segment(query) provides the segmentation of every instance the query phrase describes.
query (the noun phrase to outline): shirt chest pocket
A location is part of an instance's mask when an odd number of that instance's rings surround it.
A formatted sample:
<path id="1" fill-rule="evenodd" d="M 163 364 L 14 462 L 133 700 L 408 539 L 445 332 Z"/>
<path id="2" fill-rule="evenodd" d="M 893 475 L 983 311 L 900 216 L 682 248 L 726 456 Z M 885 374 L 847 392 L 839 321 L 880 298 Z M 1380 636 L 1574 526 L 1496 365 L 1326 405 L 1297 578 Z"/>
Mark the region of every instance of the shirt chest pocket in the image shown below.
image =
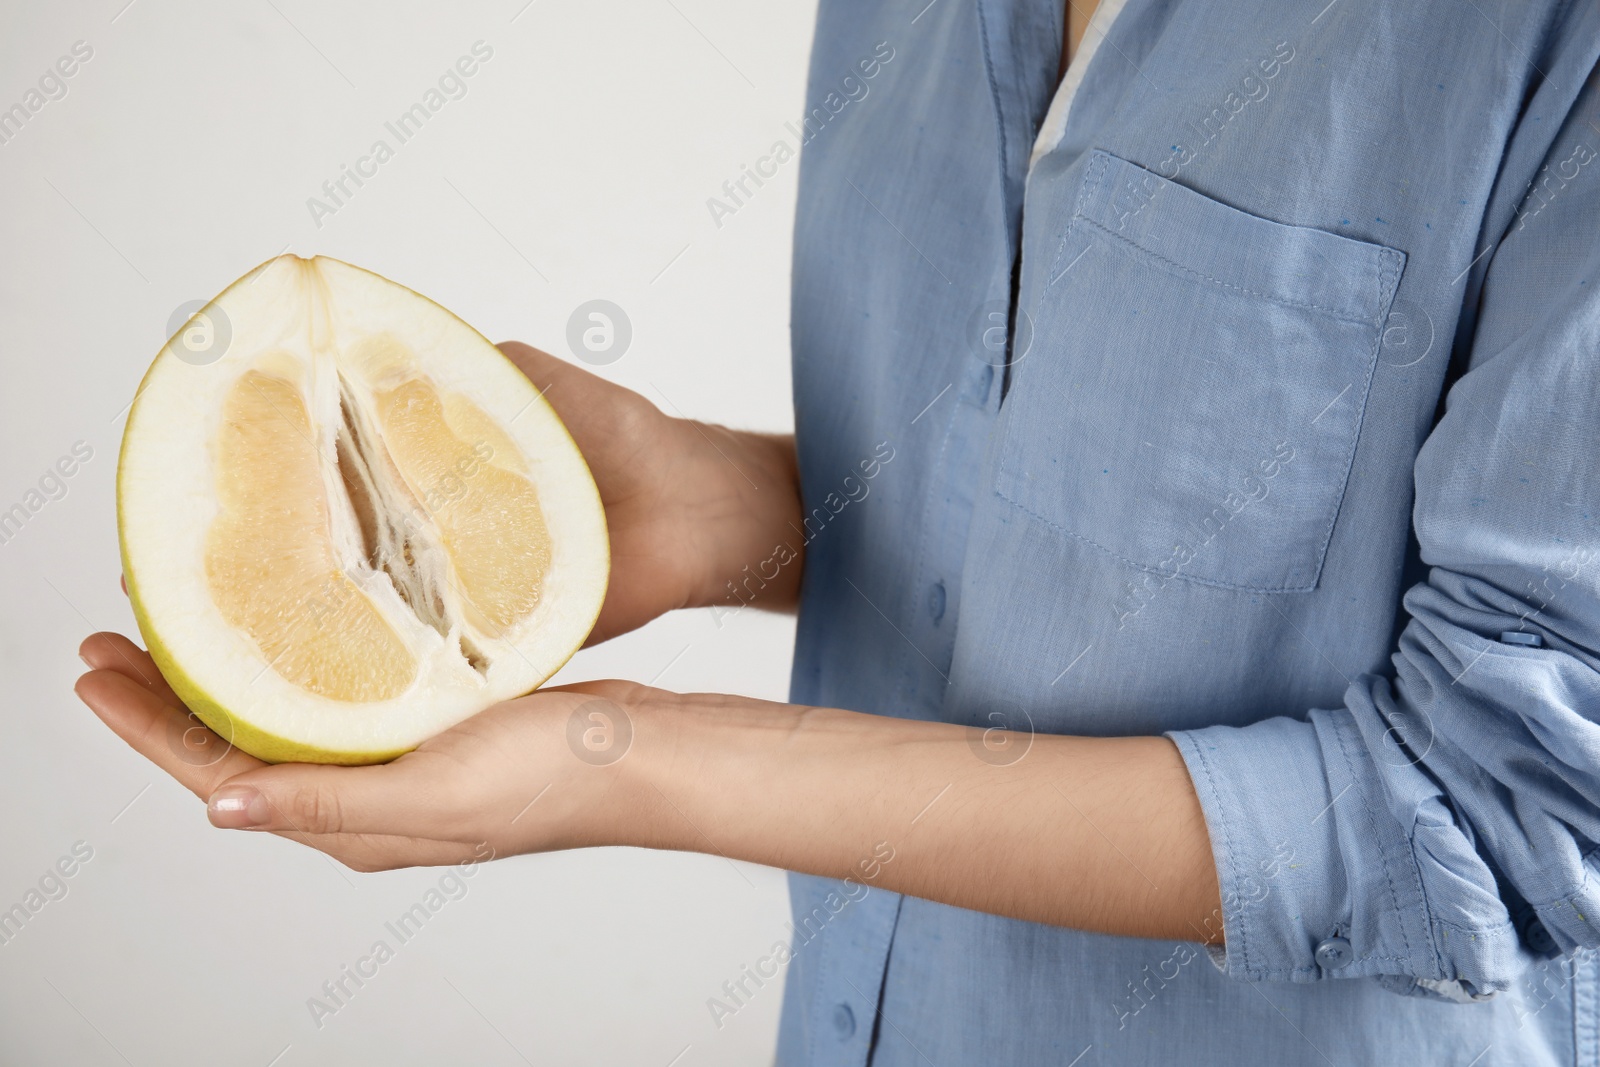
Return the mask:
<path id="1" fill-rule="evenodd" d="M 1207 584 L 1265 592 L 1305 591 L 1316 585 L 1349 472 L 1386 316 L 1406 258 L 1397 250 L 1249 215 L 1100 150 L 1090 155 L 1071 219 L 1033 313 L 1032 346 L 1012 369 L 996 483 L 1000 495 L 1042 521 L 1136 568 Z"/>

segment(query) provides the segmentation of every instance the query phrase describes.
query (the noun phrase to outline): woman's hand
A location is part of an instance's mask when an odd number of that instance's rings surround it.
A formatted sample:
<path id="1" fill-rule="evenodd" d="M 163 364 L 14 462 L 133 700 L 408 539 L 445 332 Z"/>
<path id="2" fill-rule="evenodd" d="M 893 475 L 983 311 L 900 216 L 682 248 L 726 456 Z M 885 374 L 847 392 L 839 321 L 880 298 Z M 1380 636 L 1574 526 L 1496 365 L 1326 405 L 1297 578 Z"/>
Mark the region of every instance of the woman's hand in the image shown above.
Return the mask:
<path id="1" fill-rule="evenodd" d="M 626 756 L 646 729 L 652 731 L 647 746 L 660 752 L 668 717 L 648 713 L 677 699 L 673 695 L 624 682 L 602 682 L 544 690 L 491 707 L 384 766 L 348 767 L 293 764 L 270 766 L 232 747 L 192 717 L 163 680 L 150 656 L 122 635 L 98 633 L 85 640 L 79 653 L 92 670 L 77 682 L 77 693 L 114 732 L 208 803 L 208 818 L 219 828 L 264 830 L 310 845 L 358 871 L 456 864 L 499 856 L 593 845 L 648 843 L 651 824 L 644 814 L 657 806 Z"/>
<path id="2" fill-rule="evenodd" d="M 612 561 L 610 585 L 590 645 L 636 628 L 671 609 L 719 604 L 728 598 L 728 583 L 739 581 L 744 570 L 772 557 L 778 542 L 786 542 L 797 557 L 803 548 L 793 439 L 743 432 L 666 416 L 644 397 L 525 344 L 507 341 L 499 346 L 545 396 L 570 431 L 595 477 L 607 515 Z M 739 589 L 741 602 L 780 609 L 792 607 L 797 597 L 800 563 L 796 558 L 759 589 Z"/>
<path id="3" fill-rule="evenodd" d="M 185 709 L 145 652 L 121 635 L 102 633 L 87 638 L 79 653 L 92 670 L 78 682 L 77 693 L 118 735 L 205 800 L 216 826 L 266 830 L 307 843 L 360 870 L 455 863 L 482 855 L 484 843 L 498 855 L 600 844 L 648 843 L 648 823 L 622 807 L 634 802 L 632 762 L 622 760 L 647 725 L 662 732 L 673 717 L 646 713 L 680 698 L 626 682 L 602 682 L 548 689 L 487 709 L 387 765 L 355 768 L 302 765 L 269 766 L 228 745 Z M 510 342 L 500 347 L 553 405 L 584 454 L 606 509 L 612 556 L 611 584 L 589 644 L 629 631 L 672 609 L 717 603 L 744 567 L 768 558 L 780 537 L 797 546 L 799 503 L 792 439 L 738 432 L 666 416 L 643 397 L 526 345 Z M 798 594 L 798 559 L 760 592 L 763 606 L 790 607 Z"/>

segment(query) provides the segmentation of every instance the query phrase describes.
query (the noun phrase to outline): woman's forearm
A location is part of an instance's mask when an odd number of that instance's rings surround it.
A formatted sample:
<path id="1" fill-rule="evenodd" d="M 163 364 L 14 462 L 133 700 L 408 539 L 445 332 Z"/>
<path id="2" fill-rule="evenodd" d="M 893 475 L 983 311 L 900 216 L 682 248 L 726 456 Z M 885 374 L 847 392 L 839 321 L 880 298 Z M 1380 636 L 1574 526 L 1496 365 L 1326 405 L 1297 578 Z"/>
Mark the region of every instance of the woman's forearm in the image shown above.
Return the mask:
<path id="1" fill-rule="evenodd" d="M 644 845 L 706 852 L 860 883 L 1005 916 L 1108 933 L 1213 942 L 1221 940 L 1219 892 L 1206 826 L 1184 763 L 1172 742 L 1159 737 L 1097 739 L 1049 735 L 1000 737 L 978 729 L 705 694 L 642 702 L 639 762 L 625 774 L 636 799 L 648 812 Z"/>

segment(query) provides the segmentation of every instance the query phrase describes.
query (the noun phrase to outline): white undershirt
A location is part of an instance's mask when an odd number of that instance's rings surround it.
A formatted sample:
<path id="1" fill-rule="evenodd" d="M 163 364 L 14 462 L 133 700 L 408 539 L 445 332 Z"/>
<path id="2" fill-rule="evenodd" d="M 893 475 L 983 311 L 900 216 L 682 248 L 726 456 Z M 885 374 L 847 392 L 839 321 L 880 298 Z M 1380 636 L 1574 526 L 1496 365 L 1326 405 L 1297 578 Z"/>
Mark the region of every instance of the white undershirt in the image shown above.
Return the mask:
<path id="1" fill-rule="evenodd" d="M 1040 158 L 1054 149 L 1063 137 L 1073 101 L 1088 67 L 1125 4 L 1127 0 L 1100 0 L 1078 49 L 1074 55 L 1054 95 L 1033 147 L 1029 163 L 1029 172 Z M 1069 17 L 1070 7 L 1074 0 L 1065 0 L 1069 10 L 1063 14 L 1064 20 Z"/>

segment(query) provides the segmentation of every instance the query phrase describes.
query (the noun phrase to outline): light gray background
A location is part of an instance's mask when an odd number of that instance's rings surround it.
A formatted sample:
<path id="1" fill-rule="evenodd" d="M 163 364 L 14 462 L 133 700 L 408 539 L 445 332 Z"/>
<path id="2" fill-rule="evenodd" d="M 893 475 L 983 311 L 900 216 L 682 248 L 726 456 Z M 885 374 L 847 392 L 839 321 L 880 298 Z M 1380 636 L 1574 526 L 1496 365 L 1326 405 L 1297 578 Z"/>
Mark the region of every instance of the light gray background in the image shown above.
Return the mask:
<path id="1" fill-rule="evenodd" d="M 492 4 L 134 1 L 34 5 L 6 0 L 0 14 L 0 109 L 9 108 L 79 39 L 95 50 L 67 84 L 0 152 L 0 512 L 19 502 L 78 440 L 94 455 L 0 552 L 0 715 L 0 912 L 16 903 L 80 840 L 94 856 L 0 953 L 0 1064 L 620 1064 L 684 1067 L 769 1062 L 782 992 L 773 981 L 719 1030 L 705 1002 L 786 933 L 787 899 L 781 873 L 711 857 L 611 850 L 517 858 L 489 865 L 319 1030 L 305 1002 L 386 934 L 383 927 L 439 881 L 437 870 L 354 875 L 313 852 L 274 838 L 211 830 L 199 802 L 112 736 L 73 696 L 78 643 L 91 630 L 133 628 L 120 590 L 112 487 L 125 407 L 179 304 L 212 295 L 255 264 L 282 251 L 330 254 L 378 271 L 443 303 L 493 339 L 518 338 L 564 355 L 567 315 L 589 298 L 614 300 L 634 324 L 631 351 L 600 371 L 676 413 L 774 432 L 792 426 L 787 357 L 788 265 L 796 167 L 793 162 L 718 228 L 705 201 L 768 149 L 800 111 L 813 4 L 692 0 L 500 0 Z M 557 680 L 618 677 L 781 700 L 786 692 L 793 621 L 746 611 L 718 626 L 707 613 L 681 613 L 574 659 Z M 494 56 L 337 214 L 315 227 L 305 201 L 381 136 L 478 39 Z"/>

